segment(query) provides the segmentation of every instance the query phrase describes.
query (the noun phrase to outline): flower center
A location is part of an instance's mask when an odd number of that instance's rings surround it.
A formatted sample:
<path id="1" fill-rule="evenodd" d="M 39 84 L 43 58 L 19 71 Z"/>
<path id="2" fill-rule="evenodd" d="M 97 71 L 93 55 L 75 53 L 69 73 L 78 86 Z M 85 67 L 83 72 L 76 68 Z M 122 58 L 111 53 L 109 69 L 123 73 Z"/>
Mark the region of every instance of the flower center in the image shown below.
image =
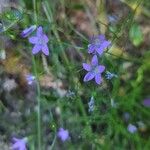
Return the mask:
<path id="1" fill-rule="evenodd" d="M 96 38 L 95 38 L 93 44 L 94 42 L 94 45 L 98 46 L 102 44 L 100 43 L 102 43 L 100 39 Z"/>
<path id="2" fill-rule="evenodd" d="M 93 66 L 92 71 L 93 73 L 94 71 L 94 75 L 95 74 L 99 73 L 99 71 L 97 66 Z"/>
<path id="3" fill-rule="evenodd" d="M 44 44 L 44 40 L 41 38 L 40 37 L 38 42 L 41 46 L 42 45 Z"/>

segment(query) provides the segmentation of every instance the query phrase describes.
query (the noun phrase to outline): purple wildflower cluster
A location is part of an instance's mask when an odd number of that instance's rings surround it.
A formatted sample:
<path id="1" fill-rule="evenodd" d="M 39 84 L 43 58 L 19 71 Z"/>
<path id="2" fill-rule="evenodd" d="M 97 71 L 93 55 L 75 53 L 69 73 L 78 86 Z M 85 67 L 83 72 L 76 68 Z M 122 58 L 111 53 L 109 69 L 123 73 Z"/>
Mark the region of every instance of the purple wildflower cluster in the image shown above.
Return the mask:
<path id="1" fill-rule="evenodd" d="M 90 44 L 88 46 L 88 53 L 94 54 L 94 57 L 93 55 L 92 60 L 90 64 L 84 63 L 82 65 L 85 70 L 89 72 L 85 75 L 84 79 L 84 83 L 85 82 L 92 80 L 94 78 L 95 78 L 95 82 L 98 84 L 100 84 L 102 81 L 101 75 L 103 71 L 104 73 L 105 67 L 106 66 L 100 65 L 99 66 L 98 59 L 98 58 L 96 54 L 98 53 L 99 56 L 103 54 L 104 50 L 110 45 L 110 42 L 106 40 L 104 35 L 97 35 L 99 36 L 94 36 L 91 40 Z"/>
<path id="2" fill-rule="evenodd" d="M 21 139 L 19 139 L 14 137 L 13 136 L 12 141 L 13 142 L 10 148 L 12 150 L 27 150 L 27 145 L 28 139 L 29 138 L 25 137 Z M 66 128 L 66 130 L 63 128 L 59 128 L 58 132 L 57 133 L 57 137 L 61 139 L 62 143 L 63 142 L 67 141 L 70 137 L 69 134 L 69 132 Z"/>
<path id="3" fill-rule="evenodd" d="M 47 44 L 49 40 L 46 34 L 43 33 L 43 29 L 40 25 L 37 29 L 36 36 L 29 37 L 29 42 L 32 44 L 34 44 L 34 46 L 32 50 L 32 54 L 36 54 L 40 51 L 41 51 L 46 55 L 48 56 L 49 54 L 49 49 L 47 45 Z M 24 38 L 29 36 L 36 28 L 36 26 L 34 25 L 30 27 L 25 29 L 25 30 L 22 31 L 21 36 Z"/>

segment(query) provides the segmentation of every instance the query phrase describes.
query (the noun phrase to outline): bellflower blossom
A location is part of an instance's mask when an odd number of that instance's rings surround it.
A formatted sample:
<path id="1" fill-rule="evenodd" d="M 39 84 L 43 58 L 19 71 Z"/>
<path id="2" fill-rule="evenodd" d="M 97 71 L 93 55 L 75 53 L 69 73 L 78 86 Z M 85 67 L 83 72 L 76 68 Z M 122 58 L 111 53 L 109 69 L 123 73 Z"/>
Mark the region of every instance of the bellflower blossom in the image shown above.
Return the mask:
<path id="1" fill-rule="evenodd" d="M 30 43 L 34 44 L 34 46 L 32 50 L 33 55 L 34 54 L 36 54 L 41 50 L 45 55 L 49 55 L 49 50 L 47 44 L 49 40 L 47 36 L 43 33 L 43 29 L 41 26 L 37 28 L 37 31 L 36 36 L 30 37 L 29 40 Z"/>
<path id="2" fill-rule="evenodd" d="M 23 30 L 20 35 L 21 35 L 21 37 L 25 38 L 29 36 L 36 28 L 36 25 L 34 25 L 30 26 L 30 27 Z"/>
<path id="3" fill-rule="evenodd" d="M 64 130 L 63 128 L 60 128 L 57 134 L 57 135 L 63 142 L 67 140 L 69 138 L 69 134 L 68 130 Z"/>
<path id="4" fill-rule="evenodd" d="M 101 73 L 105 70 L 105 66 L 101 65 L 98 65 L 98 59 L 96 55 L 94 55 L 92 59 L 91 64 L 89 64 L 83 63 L 83 68 L 87 71 L 89 72 L 85 75 L 84 80 L 84 82 L 86 82 L 93 79 L 94 77 L 96 82 L 98 84 L 100 84 L 102 80 L 101 77 Z"/>
<path id="5" fill-rule="evenodd" d="M 89 109 L 88 110 L 89 112 L 93 112 L 94 111 L 94 107 L 95 101 L 94 103 L 94 98 L 93 95 L 88 103 Z"/>
<path id="6" fill-rule="evenodd" d="M 104 35 L 96 35 L 98 36 L 94 36 L 91 40 L 90 44 L 88 46 L 88 53 L 93 53 L 94 54 L 99 53 L 97 54 L 102 55 L 103 51 L 111 44 L 111 42 L 106 40 Z"/>
<path id="7" fill-rule="evenodd" d="M 13 138 L 14 143 L 10 148 L 13 150 L 27 150 L 26 145 L 26 144 L 28 140 L 26 137 L 22 139 Z"/>
<path id="8" fill-rule="evenodd" d="M 131 124 L 129 124 L 127 128 L 130 133 L 135 133 L 137 131 L 137 127 L 135 125 Z"/>
<path id="9" fill-rule="evenodd" d="M 35 79 L 35 76 L 34 76 L 30 74 L 26 75 L 26 80 L 29 86 L 30 85 L 31 85 Z"/>
<path id="10" fill-rule="evenodd" d="M 143 101 L 143 105 L 147 107 L 150 107 L 150 98 L 148 98 Z"/>

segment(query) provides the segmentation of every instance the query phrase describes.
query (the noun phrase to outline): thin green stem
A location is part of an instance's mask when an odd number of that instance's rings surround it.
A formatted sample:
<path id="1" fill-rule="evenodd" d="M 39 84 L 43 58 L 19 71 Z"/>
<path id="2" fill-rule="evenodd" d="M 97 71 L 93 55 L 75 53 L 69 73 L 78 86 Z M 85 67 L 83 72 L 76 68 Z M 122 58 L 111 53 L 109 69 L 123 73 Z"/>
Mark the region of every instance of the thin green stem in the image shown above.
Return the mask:
<path id="1" fill-rule="evenodd" d="M 32 60 L 34 72 L 35 76 L 37 80 L 37 132 L 38 146 L 38 150 L 41 150 L 41 111 L 40 96 L 41 98 L 40 90 L 40 86 L 38 78 L 38 73 L 37 71 L 35 58 L 36 57 L 32 56 Z M 37 17 L 37 1 L 35 0 L 33 0 L 34 15 L 34 17 L 36 25 L 37 25 L 37 20 L 38 22 Z"/>
<path id="2" fill-rule="evenodd" d="M 38 77 L 38 73 L 36 67 L 35 57 L 33 55 L 32 59 L 34 72 L 35 76 L 37 80 L 37 107 L 38 105 L 37 110 L 37 129 L 38 143 L 38 149 L 41 150 L 41 110 L 40 97 L 41 93 L 40 95 L 40 87 Z"/>

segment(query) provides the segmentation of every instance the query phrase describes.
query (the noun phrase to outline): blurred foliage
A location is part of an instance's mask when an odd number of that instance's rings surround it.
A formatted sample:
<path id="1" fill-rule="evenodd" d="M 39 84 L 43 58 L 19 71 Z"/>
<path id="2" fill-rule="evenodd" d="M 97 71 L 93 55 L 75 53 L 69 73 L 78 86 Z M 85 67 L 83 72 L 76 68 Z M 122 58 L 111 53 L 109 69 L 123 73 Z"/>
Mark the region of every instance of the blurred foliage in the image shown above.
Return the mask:
<path id="1" fill-rule="evenodd" d="M 135 23 L 131 26 L 129 33 L 130 40 L 132 41 L 133 45 L 138 46 L 142 43 L 144 39 L 143 40 L 143 35 L 139 25 Z"/>

